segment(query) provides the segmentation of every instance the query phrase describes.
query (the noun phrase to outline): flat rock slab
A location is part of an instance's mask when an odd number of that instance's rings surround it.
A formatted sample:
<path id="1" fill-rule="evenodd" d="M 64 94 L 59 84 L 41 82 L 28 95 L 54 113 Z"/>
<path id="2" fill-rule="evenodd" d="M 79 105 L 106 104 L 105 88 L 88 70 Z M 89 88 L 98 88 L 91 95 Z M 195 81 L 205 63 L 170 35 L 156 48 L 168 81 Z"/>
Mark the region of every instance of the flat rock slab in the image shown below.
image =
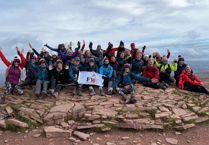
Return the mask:
<path id="1" fill-rule="evenodd" d="M 13 113 L 13 111 L 11 107 L 9 106 L 7 106 L 6 109 L 7 113 L 9 114 Z"/>
<path id="2" fill-rule="evenodd" d="M 196 125 L 192 123 L 193 124 L 186 124 L 181 126 L 177 126 L 173 128 L 179 131 L 181 131 L 194 127 Z"/>
<path id="3" fill-rule="evenodd" d="M 6 128 L 6 121 L 4 120 L 0 120 L 0 127 L 5 128 Z"/>
<path id="4" fill-rule="evenodd" d="M 53 107 L 50 111 L 50 113 L 58 112 L 67 113 L 74 105 L 74 103 L 65 103 L 67 104 L 63 104 Z"/>
<path id="5" fill-rule="evenodd" d="M 44 131 L 46 135 L 46 138 L 63 137 L 70 137 L 72 134 L 72 130 L 65 130 L 58 128 L 57 128 L 53 126 L 46 126 L 48 127 L 44 127 Z"/>
<path id="6" fill-rule="evenodd" d="M 187 114 L 187 113 L 184 109 L 178 108 L 173 108 L 172 110 L 176 115 L 181 116 Z"/>
<path id="7" fill-rule="evenodd" d="M 14 119 L 8 119 L 7 121 L 17 126 L 22 127 L 28 127 L 28 124 L 24 122 Z"/>
<path id="8" fill-rule="evenodd" d="M 166 142 L 170 143 L 170 144 L 174 145 L 178 144 L 178 140 L 176 139 L 170 138 L 166 138 Z"/>
<path id="9" fill-rule="evenodd" d="M 89 134 L 82 133 L 84 132 L 74 131 L 74 135 L 80 138 L 80 139 L 84 139 L 85 140 L 91 137 L 90 136 Z"/>
<path id="10" fill-rule="evenodd" d="M 171 112 L 163 112 L 155 114 L 155 118 L 158 119 L 159 118 L 168 116 L 172 114 Z"/>

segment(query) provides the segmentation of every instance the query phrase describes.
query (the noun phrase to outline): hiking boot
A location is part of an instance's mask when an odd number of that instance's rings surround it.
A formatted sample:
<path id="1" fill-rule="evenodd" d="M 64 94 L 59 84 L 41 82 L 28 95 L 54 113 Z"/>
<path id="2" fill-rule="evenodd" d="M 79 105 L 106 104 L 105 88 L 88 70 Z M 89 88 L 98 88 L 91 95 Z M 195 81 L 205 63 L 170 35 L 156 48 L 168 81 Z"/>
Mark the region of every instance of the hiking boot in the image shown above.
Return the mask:
<path id="1" fill-rule="evenodd" d="M 1 104 L 6 104 L 5 100 L 6 96 L 3 95 L 1 99 Z"/>
<path id="2" fill-rule="evenodd" d="M 116 86 L 115 88 L 113 88 L 112 94 L 116 94 L 117 92 Z"/>
<path id="3" fill-rule="evenodd" d="M 73 86 L 72 95 L 75 95 L 76 91 L 76 86 Z"/>
<path id="4" fill-rule="evenodd" d="M 90 96 L 96 95 L 95 94 L 95 92 L 93 88 L 91 89 L 90 90 Z"/>
<path id="5" fill-rule="evenodd" d="M 59 94 L 57 93 L 59 92 L 56 92 L 52 95 L 56 98 L 57 98 Z"/>
<path id="6" fill-rule="evenodd" d="M 104 96 L 104 93 L 103 88 L 100 87 L 99 89 L 100 91 L 100 95 L 103 96 Z"/>
<path id="7" fill-rule="evenodd" d="M 131 98 L 124 104 L 132 104 L 136 103 L 136 100 L 134 95 L 131 95 Z"/>
<path id="8" fill-rule="evenodd" d="M 126 101 L 126 95 L 123 93 L 119 94 L 122 96 L 122 100 L 125 101 Z"/>
<path id="9" fill-rule="evenodd" d="M 112 95 L 112 93 L 113 92 L 109 91 L 108 90 L 107 95 Z"/>
<path id="10" fill-rule="evenodd" d="M 167 88 L 169 88 L 169 86 L 166 82 L 164 86 Z"/>
<path id="11" fill-rule="evenodd" d="M 165 90 L 166 90 L 167 87 L 163 86 L 162 89 Z"/>
<path id="12" fill-rule="evenodd" d="M 35 92 L 35 97 L 37 100 L 40 96 L 40 94 L 36 93 Z"/>
<path id="13" fill-rule="evenodd" d="M 54 89 L 51 89 L 47 91 L 48 94 L 52 96 L 54 93 Z"/>
<path id="14" fill-rule="evenodd" d="M 82 88 L 80 87 L 79 86 L 77 95 L 82 96 Z"/>
<path id="15" fill-rule="evenodd" d="M 43 91 L 42 92 L 42 97 L 45 98 L 47 97 L 47 93 Z"/>

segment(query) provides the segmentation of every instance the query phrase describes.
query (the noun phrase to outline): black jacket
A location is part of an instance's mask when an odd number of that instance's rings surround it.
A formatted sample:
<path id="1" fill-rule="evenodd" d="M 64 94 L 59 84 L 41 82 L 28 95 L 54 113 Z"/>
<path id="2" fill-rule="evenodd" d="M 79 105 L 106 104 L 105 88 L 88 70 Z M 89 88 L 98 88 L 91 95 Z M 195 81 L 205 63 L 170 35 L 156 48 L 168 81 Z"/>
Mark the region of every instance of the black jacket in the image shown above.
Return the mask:
<path id="1" fill-rule="evenodd" d="M 69 71 L 63 68 L 59 73 L 56 69 L 57 68 L 53 68 L 50 72 L 49 70 L 49 75 L 51 79 L 55 78 L 58 84 L 65 84 L 66 83 L 68 78 L 69 78 L 68 72 Z"/>

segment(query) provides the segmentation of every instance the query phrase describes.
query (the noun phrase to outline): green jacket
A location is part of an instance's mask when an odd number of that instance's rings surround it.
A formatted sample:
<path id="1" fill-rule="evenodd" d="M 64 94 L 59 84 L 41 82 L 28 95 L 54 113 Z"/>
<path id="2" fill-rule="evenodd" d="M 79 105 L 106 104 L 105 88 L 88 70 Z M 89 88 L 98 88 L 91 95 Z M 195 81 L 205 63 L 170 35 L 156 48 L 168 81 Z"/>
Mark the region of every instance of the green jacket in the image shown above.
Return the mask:
<path id="1" fill-rule="evenodd" d="M 173 71 L 177 71 L 177 62 L 176 64 L 175 62 L 173 67 L 171 64 L 166 64 L 166 65 L 158 63 L 156 60 L 156 58 L 153 58 L 153 61 L 156 63 L 157 67 L 161 67 L 160 71 L 161 73 L 161 71 L 165 71 L 168 67 L 168 65 L 170 65 L 171 70 Z M 161 66 L 161 65 L 162 65 L 163 66 Z"/>

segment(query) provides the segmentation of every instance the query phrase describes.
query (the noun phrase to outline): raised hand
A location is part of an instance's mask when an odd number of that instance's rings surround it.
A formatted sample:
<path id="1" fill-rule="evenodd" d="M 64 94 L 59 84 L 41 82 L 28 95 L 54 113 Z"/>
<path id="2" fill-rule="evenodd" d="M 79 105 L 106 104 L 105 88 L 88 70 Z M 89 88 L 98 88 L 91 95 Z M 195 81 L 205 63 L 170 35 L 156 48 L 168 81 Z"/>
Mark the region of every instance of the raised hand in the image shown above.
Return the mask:
<path id="1" fill-rule="evenodd" d="M 43 46 L 42 48 L 42 52 L 46 51 L 45 50 Z"/>
<path id="2" fill-rule="evenodd" d="M 31 53 L 31 50 L 29 50 L 28 53 Z"/>
<path id="3" fill-rule="evenodd" d="M 2 49 L 2 47 L 0 47 L 0 52 Z"/>
<path id="4" fill-rule="evenodd" d="M 83 44 L 85 44 L 85 41 L 83 39 Z"/>
<path id="5" fill-rule="evenodd" d="M 66 64 L 65 69 L 68 70 L 69 68 L 68 64 L 67 66 Z"/>
<path id="6" fill-rule="evenodd" d="M 23 48 L 21 51 L 21 54 L 23 54 L 24 50 Z"/>
<path id="7" fill-rule="evenodd" d="M 49 45 L 47 44 L 44 45 L 45 47 Z"/>
<path id="8" fill-rule="evenodd" d="M 32 50 L 34 48 L 32 46 L 29 42 L 29 46 Z"/>
<path id="9" fill-rule="evenodd" d="M 70 43 L 70 48 L 72 45 L 72 40 Z"/>
<path id="10" fill-rule="evenodd" d="M 17 45 L 15 49 L 17 50 L 15 51 L 19 51 L 19 49 Z"/>
<path id="11" fill-rule="evenodd" d="M 91 41 L 89 44 L 89 47 L 92 47 L 93 43 Z"/>
<path id="12" fill-rule="evenodd" d="M 169 49 L 167 49 L 167 53 L 170 53 Z"/>
<path id="13" fill-rule="evenodd" d="M 51 64 L 50 66 L 49 64 L 49 70 L 52 70 L 53 69 Z"/>

